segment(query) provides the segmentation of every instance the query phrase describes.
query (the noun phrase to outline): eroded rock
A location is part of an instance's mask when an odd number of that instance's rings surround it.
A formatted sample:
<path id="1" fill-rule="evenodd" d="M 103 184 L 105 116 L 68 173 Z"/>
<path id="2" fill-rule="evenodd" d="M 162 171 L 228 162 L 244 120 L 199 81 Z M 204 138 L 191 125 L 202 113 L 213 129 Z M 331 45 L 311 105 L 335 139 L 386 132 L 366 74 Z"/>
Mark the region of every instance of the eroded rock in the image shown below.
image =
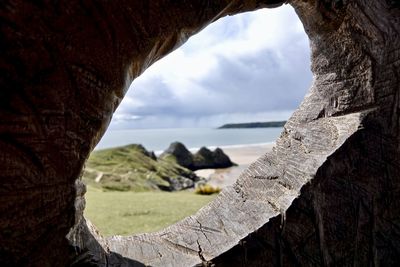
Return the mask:
<path id="1" fill-rule="evenodd" d="M 294 0 L 290 1 L 302 21 L 311 43 L 312 56 L 313 86 L 299 108 L 289 120 L 273 152 L 261 158 L 243 173 L 235 185 L 224 191 L 210 204 L 194 215 L 158 233 L 102 239 L 83 220 L 84 193 L 76 181 L 91 150 L 101 137 L 130 82 L 151 64 L 184 42 L 188 37 L 219 17 L 262 7 L 276 7 L 285 2 L 280 0 L 248 1 L 126 1 L 60 1 L 44 4 L 39 1 L 14 0 L 2 3 L 0 35 L 2 51 L 0 89 L 0 175 L 2 183 L 0 209 L 0 266 L 62 266 L 74 262 L 81 265 L 93 264 L 101 266 L 135 266 L 141 264 L 156 266 L 188 266 L 201 263 L 219 266 L 272 266 L 325 265 L 398 266 L 400 193 L 400 105 L 399 94 L 400 29 L 398 5 L 386 0 L 366 1 Z"/>
<path id="2" fill-rule="evenodd" d="M 174 142 L 170 144 L 170 145 L 160 156 L 160 158 L 163 158 L 171 156 L 175 159 L 178 164 L 186 168 L 191 169 L 192 169 L 194 165 L 192 153 L 187 149 L 185 145 L 179 142 Z"/>
<path id="3" fill-rule="evenodd" d="M 198 169 L 219 168 L 226 168 L 230 167 L 234 165 L 231 161 L 229 157 L 219 148 L 217 148 L 213 151 L 212 151 L 205 147 L 201 147 L 200 150 L 193 155 L 193 160 L 194 164 L 193 169 L 198 170 Z"/>
<path id="4" fill-rule="evenodd" d="M 175 142 L 170 144 L 170 145 L 160 156 L 161 159 L 166 159 L 170 158 L 180 165 L 193 171 L 201 169 L 205 169 L 226 168 L 230 167 L 234 165 L 231 161 L 229 157 L 219 148 L 217 148 L 213 151 L 212 151 L 205 147 L 201 147 L 194 155 L 180 142 Z"/>

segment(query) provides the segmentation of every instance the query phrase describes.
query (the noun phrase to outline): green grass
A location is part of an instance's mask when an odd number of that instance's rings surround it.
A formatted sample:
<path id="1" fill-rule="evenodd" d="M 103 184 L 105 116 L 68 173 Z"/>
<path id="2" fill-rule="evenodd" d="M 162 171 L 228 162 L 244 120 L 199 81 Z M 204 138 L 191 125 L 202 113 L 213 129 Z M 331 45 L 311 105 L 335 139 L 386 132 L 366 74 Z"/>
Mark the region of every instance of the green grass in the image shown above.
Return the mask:
<path id="1" fill-rule="evenodd" d="M 89 219 L 100 231 L 104 236 L 117 235 L 128 235 L 136 233 L 153 232 L 164 228 L 194 213 L 215 198 L 216 195 L 207 196 L 201 195 L 197 195 L 193 192 L 186 191 L 172 192 L 119 192 L 105 191 L 88 186 L 88 191 L 86 194 L 86 202 L 85 217 Z"/>
<path id="2" fill-rule="evenodd" d="M 192 180 L 196 177 L 193 172 L 177 164 L 175 158 L 167 157 L 158 160 L 154 159 L 145 148 L 140 145 L 131 144 L 126 146 L 101 150 L 92 152 L 86 164 L 86 167 L 83 176 L 83 180 L 88 184 L 94 187 L 101 188 L 105 190 L 126 191 L 134 191 L 138 192 L 159 190 L 161 187 L 165 190 L 171 190 L 169 180 L 175 180 L 181 177 L 185 177 Z M 101 177 L 99 183 L 94 181 L 98 176 Z"/>

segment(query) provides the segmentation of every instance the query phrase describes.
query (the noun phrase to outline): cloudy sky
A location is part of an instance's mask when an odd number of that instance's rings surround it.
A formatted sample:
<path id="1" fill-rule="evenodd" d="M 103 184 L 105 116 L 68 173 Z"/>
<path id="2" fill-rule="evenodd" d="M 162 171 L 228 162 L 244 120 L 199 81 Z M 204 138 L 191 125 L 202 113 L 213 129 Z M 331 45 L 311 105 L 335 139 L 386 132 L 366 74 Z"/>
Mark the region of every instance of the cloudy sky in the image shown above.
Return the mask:
<path id="1" fill-rule="evenodd" d="M 310 71 L 309 44 L 301 24 L 292 8 L 287 5 L 276 9 L 265 9 L 220 19 L 189 39 L 183 46 L 154 64 L 133 82 L 126 96 L 114 115 L 110 129 L 156 128 L 176 127 L 215 127 L 226 123 L 277 120 L 287 119 L 299 104 L 309 87 L 313 76 Z"/>

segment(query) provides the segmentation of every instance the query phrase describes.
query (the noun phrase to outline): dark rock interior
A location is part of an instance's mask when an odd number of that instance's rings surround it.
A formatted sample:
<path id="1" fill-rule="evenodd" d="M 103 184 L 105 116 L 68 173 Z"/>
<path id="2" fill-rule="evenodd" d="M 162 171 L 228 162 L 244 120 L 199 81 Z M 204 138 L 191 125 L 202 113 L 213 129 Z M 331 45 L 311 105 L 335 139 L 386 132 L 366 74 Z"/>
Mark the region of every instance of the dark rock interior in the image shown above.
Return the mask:
<path id="1" fill-rule="evenodd" d="M 5 0 L 0 5 L 0 39 L 2 55 L 0 62 L 0 175 L 2 183 L 0 190 L 0 266 L 144 266 L 192 266 L 197 264 L 212 266 L 398 266 L 400 251 L 400 15 L 398 0 L 287 0 L 296 10 L 310 39 L 312 54 L 313 85 L 300 106 L 287 123 L 274 150 L 261 158 L 242 174 L 236 183 L 200 212 L 160 232 L 129 237 L 102 238 L 82 216 L 85 189 L 79 179 L 84 162 L 106 129 L 113 113 L 133 79 L 142 73 L 148 66 L 180 45 L 190 36 L 220 17 L 265 7 L 279 7 L 285 0 L 167 0 L 145 1 L 122 0 L 108 1 L 39 1 Z"/>

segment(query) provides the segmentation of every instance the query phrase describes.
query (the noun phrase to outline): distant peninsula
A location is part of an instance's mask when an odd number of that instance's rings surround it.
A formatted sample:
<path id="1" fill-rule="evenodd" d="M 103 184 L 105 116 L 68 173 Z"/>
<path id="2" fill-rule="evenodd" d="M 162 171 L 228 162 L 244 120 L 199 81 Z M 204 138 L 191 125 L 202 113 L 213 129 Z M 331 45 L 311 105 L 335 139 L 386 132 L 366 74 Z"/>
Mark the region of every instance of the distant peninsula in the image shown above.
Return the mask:
<path id="1" fill-rule="evenodd" d="M 218 129 L 226 129 L 245 128 L 267 128 L 278 127 L 282 127 L 285 125 L 286 121 L 272 121 L 268 122 L 259 122 L 239 123 L 232 123 L 223 125 L 217 128 Z"/>

